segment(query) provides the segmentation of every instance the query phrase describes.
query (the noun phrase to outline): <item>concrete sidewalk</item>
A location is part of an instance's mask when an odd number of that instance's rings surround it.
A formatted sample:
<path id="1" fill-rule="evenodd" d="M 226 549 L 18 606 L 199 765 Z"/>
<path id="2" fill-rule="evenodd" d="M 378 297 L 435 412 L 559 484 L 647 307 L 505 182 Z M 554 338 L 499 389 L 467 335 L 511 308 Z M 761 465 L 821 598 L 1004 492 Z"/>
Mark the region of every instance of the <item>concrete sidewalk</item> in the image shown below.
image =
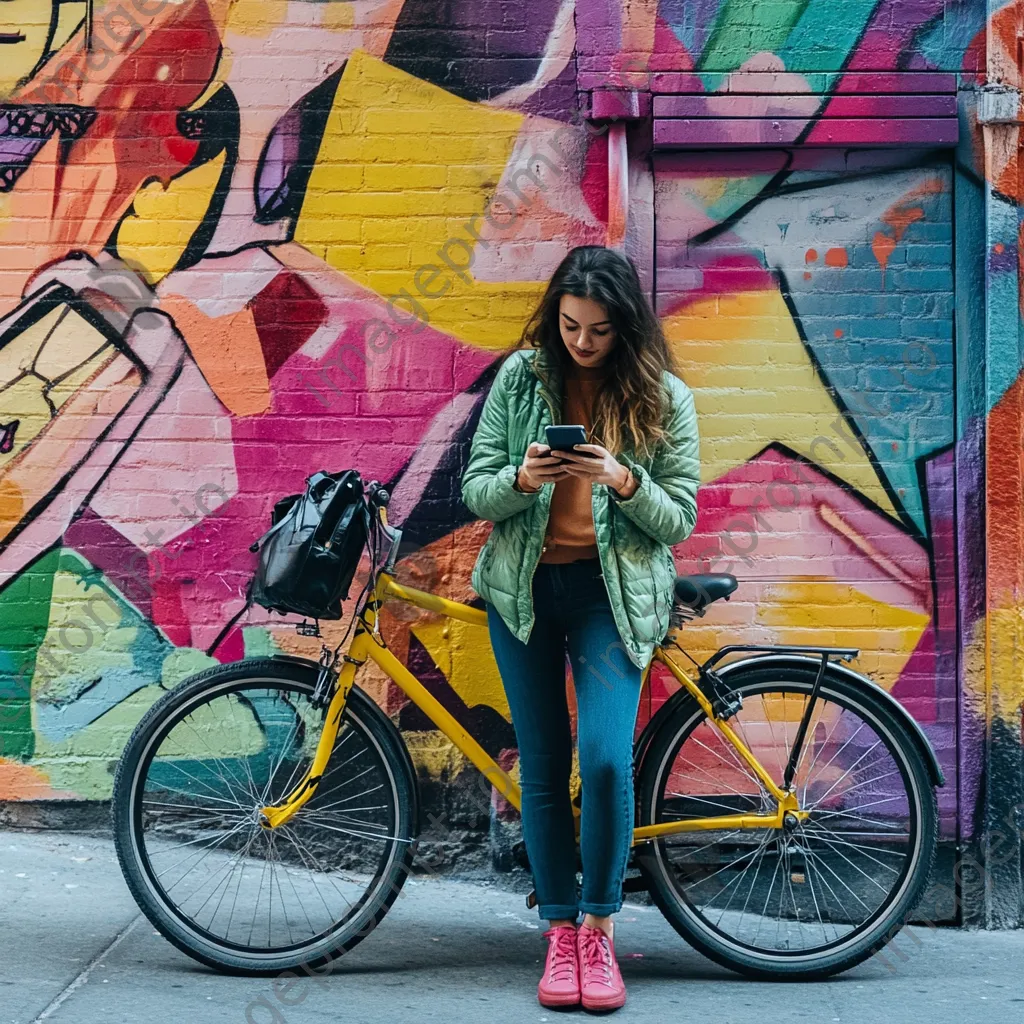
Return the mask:
<path id="1" fill-rule="evenodd" d="M 0 1024 L 60 1024 L 290 1022 L 493 1024 L 554 1021 L 561 1016 L 538 1006 L 535 991 L 545 946 L 536 912 L 526 910 L 522 896 L 489 883 L 428 880 L 410 881 L 379 929 L 337 963 L 331 978 L 298 981 L 278 999 L 272 979 L 228 977 L 207 970 L 174 949 L 141 917 L 121 877 L 111 841 L 67 834 L 0 831 L 0 900 L 3 942 Z M 711 1021 L 722 1024 L 764 1024 L 793 1021 L 862 1024 L 879 1020 L 936 1024 L 995 1024 L 1021 1020 L 1024 1013 L 1024 932 L 982 933 L 915 928 L 899 937 L 899 953 L 888 953 L 826 983 L 791 985 L 750 983 L 710 963 L 688 947 L 653 908 L 628 904 L 616 921 L 617 948 L 630 999 L 614 1020 Z"/>

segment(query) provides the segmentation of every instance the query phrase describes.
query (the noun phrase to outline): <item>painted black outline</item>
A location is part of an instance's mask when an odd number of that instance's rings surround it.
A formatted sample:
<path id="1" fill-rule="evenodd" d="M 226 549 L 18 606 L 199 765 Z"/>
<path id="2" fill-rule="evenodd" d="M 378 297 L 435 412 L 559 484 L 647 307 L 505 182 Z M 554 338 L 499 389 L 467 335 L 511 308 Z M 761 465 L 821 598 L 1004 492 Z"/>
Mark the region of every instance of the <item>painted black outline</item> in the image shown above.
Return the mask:
<path id="1" fill-rule="evenodd" d="M 105 319 L 85 302 L 68 286 L 54 282 L 29 299 L 38 298 L 38 302 L 14 321 L 0 338 L 0 349 L 11 341 L 16 329 L 18 334 L 57 306 L 67 304 L 106 337 L 141 372 L 141 383 L 129 400 L 95 439 L 81 458 L 31 507 L 7 536 L 0 540 L 0 553 L 4 552 L 58 497 L 76 474 L 106 440 L 113 429 L 144 393 L 152 374 Z M 86 506 L 133 443 L 144 426 L 180 377 L 185 364 L 186 355 L 183 349 L 179 354 L 177 362 L 165 385 L 117 453 L 79 504 L 79 508 Z M 16 579 L 23 573 L 22 569 L 11 578 Z"/>
<path id="2" fill-rule="evenodd" d="M 290 220 L 285 241 L 293 241 L 309 181 L 315 168 L 347 61 L 308 91 L 282 114 L 266 137 L 256 164 L 252 184 L 252 194 L 255 223 L 264 227 Z M 298 153 L 295 163 L 290 166 L 268 204 L 260 204 L 259 186 L 271 141 L 281 122 L 294 112 L 299 120 Z M 286 184 L 289 194 L 281 202 L 277 212 L 268 212 Z"/>
<path id="3" fill-rule="evenodd" d="M 924 535 L 914 522 L 885 474 L 873 449 L 837 388 L 833 385 L 808 340 L 795 305 L 785 272 L 780 268 L 772 268 L 771 272 L 779 282 L 779 291 L 790 315 L 800 340 L 811 362 L 813 370 L 820 379 L 829 396 L 863 448 L 872 467 L 897 513 L 898 518 L 909 535 L 924 540 Z M 891 520 L 892 515 L 876 505 L 881 513 Z"/>

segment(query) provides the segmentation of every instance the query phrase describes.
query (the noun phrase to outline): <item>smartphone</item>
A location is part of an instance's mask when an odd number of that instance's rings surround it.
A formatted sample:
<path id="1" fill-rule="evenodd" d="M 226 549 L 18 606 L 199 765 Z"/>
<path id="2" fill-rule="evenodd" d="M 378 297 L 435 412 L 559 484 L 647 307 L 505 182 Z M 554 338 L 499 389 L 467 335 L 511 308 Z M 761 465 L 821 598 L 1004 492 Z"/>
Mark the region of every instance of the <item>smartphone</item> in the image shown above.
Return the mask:
<path id="1" fill-rule="evenodd" d="M 574 445 L 588 443 L 586 431 L 583 425 L 577 424 L 575 425 L 553 425 L 545 427 L 547 443 L 553 455 L 559 452 L 571 451 Z M 592 453 L 580 451 L 573 454 L 593 458 L 599 457 Z"/>

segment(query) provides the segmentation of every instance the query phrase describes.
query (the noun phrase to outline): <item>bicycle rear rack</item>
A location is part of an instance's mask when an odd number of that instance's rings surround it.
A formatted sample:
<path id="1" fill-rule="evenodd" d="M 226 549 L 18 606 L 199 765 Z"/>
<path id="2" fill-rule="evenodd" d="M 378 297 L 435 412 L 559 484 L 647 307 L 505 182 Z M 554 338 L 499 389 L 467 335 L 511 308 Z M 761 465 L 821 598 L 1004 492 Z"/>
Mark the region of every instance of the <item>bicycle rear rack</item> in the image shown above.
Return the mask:
<path id="1" fill-rule="evenodd" d="M 701 671 L 709 669 L 723 658 L 733 653 L 796 654 L 805 654 L 810 653 L 837 658 L 842 661 L 849 661 L 858 656 L 860 652 L 858 648 L 846 648 L 805 645 L 775 645 L 737 644 L 724 646 L 703 663 L 700 667 Z"/>
<path id="2" fill-rule="evenodd" d="M 742 708 L 742 698 L 733 691 L 729 690 L 726 683 L 714 670 L 714 665 L 730 654 L 739 653 L 751 653 L 767 655 L 815 654 L 819 656 L 818 671 L 800 722 L 783 778 L 783 789 L 788 790 L 793 779 L 822 682 L 830 657 L 846 662 L 858 656 L 860 649 L 827 647 L 806 645 L 746 645 L 740 644 L 723 647 L 699 666 L 698 682 L 711 704 L 715 719 L 729 719 Z"/>

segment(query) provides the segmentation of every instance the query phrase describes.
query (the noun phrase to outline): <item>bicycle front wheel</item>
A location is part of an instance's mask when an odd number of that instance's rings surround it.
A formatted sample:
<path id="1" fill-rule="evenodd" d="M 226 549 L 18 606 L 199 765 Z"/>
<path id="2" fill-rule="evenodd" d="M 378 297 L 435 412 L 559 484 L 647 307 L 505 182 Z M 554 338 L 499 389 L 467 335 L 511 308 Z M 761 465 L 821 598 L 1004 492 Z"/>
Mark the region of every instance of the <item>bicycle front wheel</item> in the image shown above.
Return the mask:
<path id="1" fill-rule="evenodd" d="M 836 672 L 825 672 L 793 781 L 800 805 L 810 816 L 792 829 L 715 829 L 680 833 L 640 846 L 636 858 L 655 902 L 680 934 L 709 958 L 742 974 L 765 979 L 812 980 L 843 971 L 871 956 L 895 935 L 917 904 L 929 877 L 937 842 L 936 801 L 926 763 L 904 720 L 865 683 Z M 659 730 L 643 763 L 638 811 L 640 825 L 728 815 L 775 813 L 776 801 L 692 699 L 685 700 Z M 743 708 L 728 722 L 779 787 L 816 675 L 816 668 L 756 664 L 729 678 L 729 686 L 742 696 Z"/>
<path id="2" fill-rule="evenodd" d="M 255 659 L 213 668 L 186 681 L 152 706 L 137 726 L 120 761 L 114 783 L 113 810 L 116 847 L 125 878 L 139 906 L 160 932 L 181 950 L 209 966 L 236 972 L 268 975 L 303 965 L 320 968 L 369 934 L 395 900 L 409 870 L 417 824 L 416 784 L 408 754 L 393 724 L 358 686 L 351 689 L 334 748 L 315 796 L 286 823 L 272 830 L 261 826 L 260 808 L 284 799 L 309 769 L 326 713 L 312 704 L 317 665 L 281 659 Z"/>

